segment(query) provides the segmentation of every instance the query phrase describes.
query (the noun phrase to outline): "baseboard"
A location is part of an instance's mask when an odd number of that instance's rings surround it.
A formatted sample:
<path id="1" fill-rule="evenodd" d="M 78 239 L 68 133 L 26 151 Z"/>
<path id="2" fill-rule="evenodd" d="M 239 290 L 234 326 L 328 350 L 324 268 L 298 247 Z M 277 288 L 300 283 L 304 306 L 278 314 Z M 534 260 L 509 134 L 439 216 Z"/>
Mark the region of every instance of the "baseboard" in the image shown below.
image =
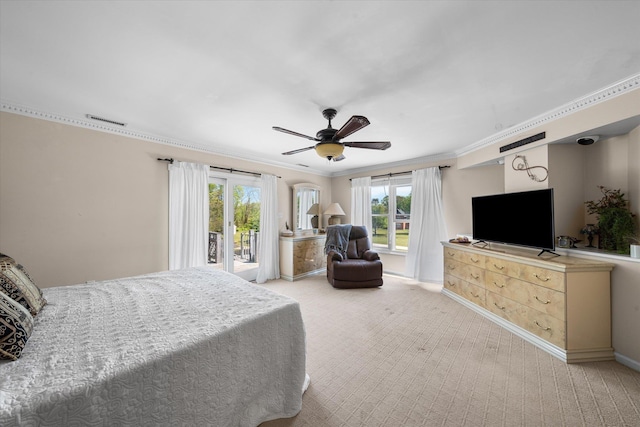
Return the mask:
<path id="1" fill-rule="evenodd" d="M 326 274 L 326 268 L 324 267 L 319 269 L 318 269 L 300 274 L 293 276 L 285 274 L 280 273 L 280 278 L 287 281 L 295 281 L 303 279 L 307 277 L 322 274 Z"/>
<path id="2" fill-rule="evenodd" d="M 616 361 L 636 371 L 640 372 L 640 362 L 636 361 L 616 352 L 614 352 L 615 358 Z"/>

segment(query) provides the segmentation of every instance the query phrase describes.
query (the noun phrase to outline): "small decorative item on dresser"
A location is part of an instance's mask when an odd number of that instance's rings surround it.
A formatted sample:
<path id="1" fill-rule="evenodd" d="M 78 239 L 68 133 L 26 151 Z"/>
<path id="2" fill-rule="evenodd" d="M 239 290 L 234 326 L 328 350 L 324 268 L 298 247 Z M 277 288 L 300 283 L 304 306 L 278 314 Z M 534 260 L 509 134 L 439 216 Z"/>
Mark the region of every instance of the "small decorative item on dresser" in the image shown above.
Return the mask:
<path id="1" fill-rule="evenodd" d="M 561 248 L 576 248 L 575 243 L 582 241 L 570 236 L 559 236 L 555 239 L 557 239 L 557 246 Z"/>
<path id="2" fill-rule="evenodd" d="M 588 224 L 580 230 L 580 233 L 583 234 L 587 235 L 588 243 L 589 244 L 585 247 L 591 248 L 595 248 L 592 243 L 593 243 L 593 236 L 598 234 L 598 228 L 593 224 Z"/>

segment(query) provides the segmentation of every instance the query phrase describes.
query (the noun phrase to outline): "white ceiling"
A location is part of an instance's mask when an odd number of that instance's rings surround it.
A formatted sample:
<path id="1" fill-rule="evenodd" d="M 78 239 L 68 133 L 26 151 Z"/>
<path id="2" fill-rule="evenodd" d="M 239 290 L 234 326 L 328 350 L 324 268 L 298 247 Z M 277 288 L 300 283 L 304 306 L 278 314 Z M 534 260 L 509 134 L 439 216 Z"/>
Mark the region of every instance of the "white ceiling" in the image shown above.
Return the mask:
<path id="1" fill-rule="evenodd" d="M 71 119 L 84 120 L 87 113 L 127 123 L 126 131 L 237 157 L 281 165 L 307 164 L 309 171 L 329 175 L 389 163 L 451 155 L 487 137 L 640 72 L 640 1 L 255 1 L 4 1 L 0 2 L 0 99 L 6 104 L 17 105 Z M 328 124 L 320 112 L 329 106 L 339 111 L 332 125 L 338 129 L 351 115 L 365 115 L 372 124 L 344 141 L 392 141 L 392 147 L 385 151 L 345 148 L 345 161 L 331 163 L 310 151 L 288 157 L 279 153 L 312 145 L 311 141 L 271 130 L 274 125 L 312 136 Z"/>

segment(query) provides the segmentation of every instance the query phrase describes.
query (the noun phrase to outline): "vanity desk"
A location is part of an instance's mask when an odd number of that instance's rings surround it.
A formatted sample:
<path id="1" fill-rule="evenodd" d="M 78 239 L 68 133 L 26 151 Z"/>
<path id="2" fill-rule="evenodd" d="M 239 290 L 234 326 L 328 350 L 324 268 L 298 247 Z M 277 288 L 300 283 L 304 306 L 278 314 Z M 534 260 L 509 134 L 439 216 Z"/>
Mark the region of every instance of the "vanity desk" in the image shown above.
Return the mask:
<path id="1" fill-rule="evenodd" d="M 610 273 L 615 264 L 567 256 L 536 256 L 536 252 L 514 249 L 479 248 L 469 245 L 444 242 L 444 280 L 442 293 L 470 308 L 526 340 L 568 363 L 607 360 L 615 360 L 611 340 L 611 314 Z"/>
<path id="2" fill-rule="evenodd" d="M 280 245 L 280 275 L 282 279 L 290 281 L 298 280 L 308 276 L 320 273 L 326 271 L 326 255 L 324 254 L 325 238 L 325 234 L 310 234 L 305 234 L 289 236 L 280 236 L 279 247 Z"/>

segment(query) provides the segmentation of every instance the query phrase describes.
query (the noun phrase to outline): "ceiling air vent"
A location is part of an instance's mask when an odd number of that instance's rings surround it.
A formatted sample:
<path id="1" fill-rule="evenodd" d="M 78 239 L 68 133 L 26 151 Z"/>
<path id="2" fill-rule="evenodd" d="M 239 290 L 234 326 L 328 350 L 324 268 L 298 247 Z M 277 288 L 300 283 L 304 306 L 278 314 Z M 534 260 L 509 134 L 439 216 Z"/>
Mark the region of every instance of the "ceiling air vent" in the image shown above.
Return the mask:
<path id="1" fill-rule="evenodd" d="M 532 136 L 512 143 L 499 148 L 500 153 L 526 145 L 545 138 L 546 136 L 546 132 L 542 132 Z"/>
<path id="2" fill-rule="evenodd" d="M 111 124 L 123 127 L 127 126 L 127 124 L 125 123 L 109 119 L 104 118 L 90 114 L 86 114 L 86 117 L 90 119 L 100 121 Z"/>

